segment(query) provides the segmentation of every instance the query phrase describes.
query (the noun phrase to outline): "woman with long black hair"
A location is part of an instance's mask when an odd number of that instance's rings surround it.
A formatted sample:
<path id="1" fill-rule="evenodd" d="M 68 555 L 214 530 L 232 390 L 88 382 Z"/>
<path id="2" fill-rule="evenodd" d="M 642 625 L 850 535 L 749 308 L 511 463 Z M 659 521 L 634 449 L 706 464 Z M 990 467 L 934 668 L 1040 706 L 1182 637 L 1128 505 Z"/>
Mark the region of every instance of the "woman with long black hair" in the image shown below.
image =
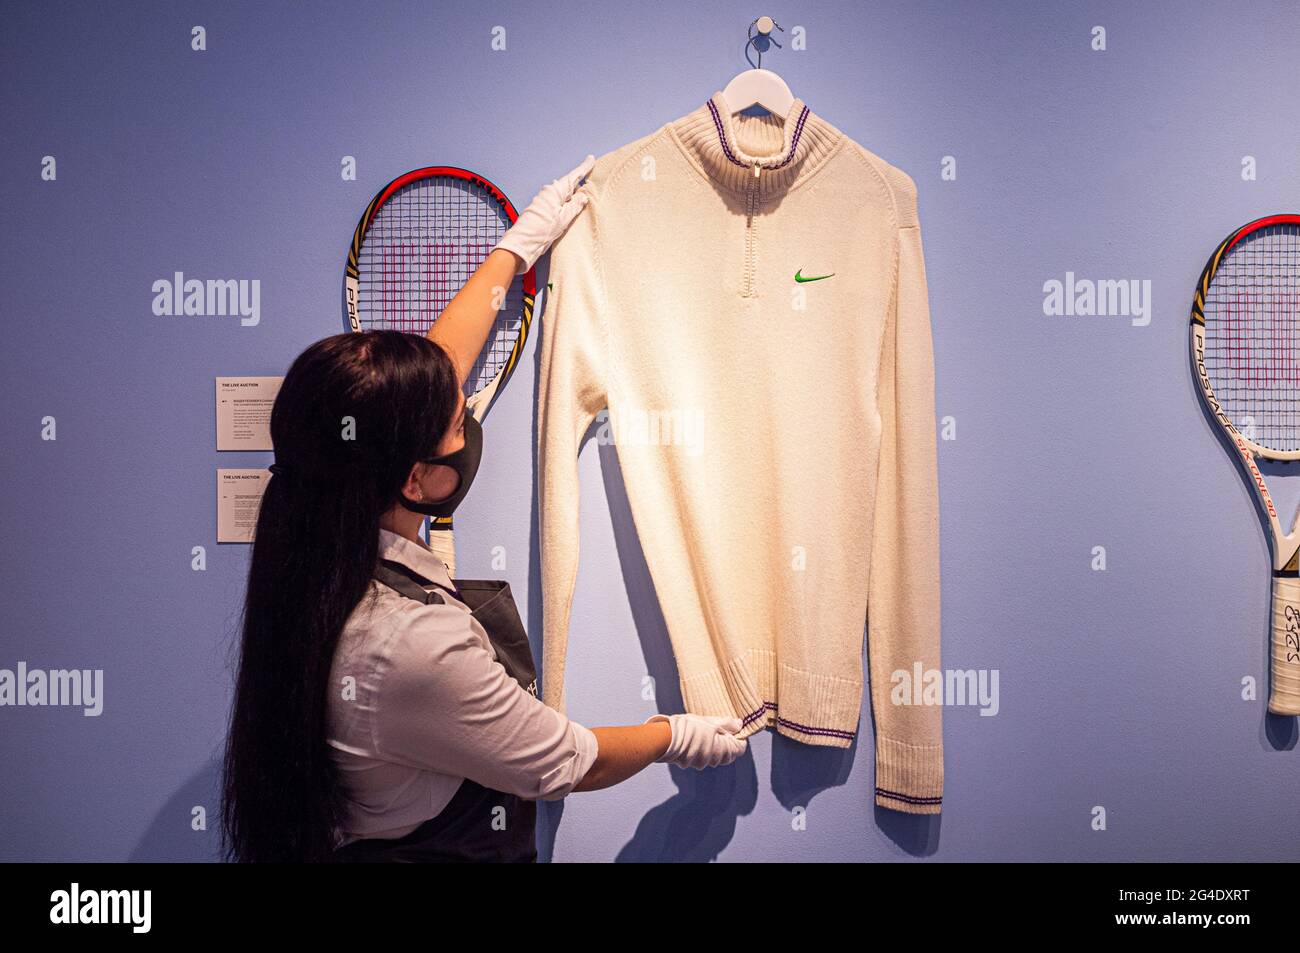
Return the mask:
<path id="1" fill-rule="evenodd" d="M 544 187 L 445 310 L 426 338 L 394 331 L 339 334 L 314 343 L 291 363 L 272 410 L 271 433 L 276 458 L 256 525 L 242 625 L 241 651 L 224 766 L 222 819 L 226 855 L 238 861 L 534 861 L 535 802 L 612 786 L 657 761 L 699 768 L 729 763 L 745 750 L 737 719 L 655 715 L 641 725 L 587 729 L 539 701 L 527 637 L 506 584 L 455 580 L 417 533 L 425 514 L 449 512 L 468 490 L 478 465 L 482 434 L 465 405 L 461 386 L 495 319 L 494 291 L 531 267 L 586 204 L 577 186 L 594 161 L 590 155 L 577 169 Z"/>

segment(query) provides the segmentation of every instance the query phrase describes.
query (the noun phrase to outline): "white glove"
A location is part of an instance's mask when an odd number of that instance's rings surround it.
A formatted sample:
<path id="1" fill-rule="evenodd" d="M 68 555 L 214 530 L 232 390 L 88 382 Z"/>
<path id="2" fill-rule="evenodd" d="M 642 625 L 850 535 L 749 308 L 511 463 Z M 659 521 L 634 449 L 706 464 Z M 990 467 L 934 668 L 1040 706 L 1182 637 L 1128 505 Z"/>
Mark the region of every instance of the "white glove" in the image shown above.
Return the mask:
<path id="1" fill-rule="evenodd" d="M 543 187 L 495 246 L 512 252 L 523 260 L 515 274 L 523 274 L 533 267 L 536 261 L 565 230 L 590 199 L 587 192 L 575 193 L 579 182 L 590 170 L 594 164 L 594 156 L 589 154 L 583 162 L 569 173 Z"/>
<path id="2" fill-rule="evenodd" d="M 643 724 L 655 721 L 667 721 L 671 727 L 672 735 L 668 750 L 656 761 L 697 769 L 729 764 L 747 749 L 747 740 L 734 737 L 741 727 L 741 721 L 736 717 L 703 716 L 686 713 L 672 715 L 656 714 L 647 719 Z"/>

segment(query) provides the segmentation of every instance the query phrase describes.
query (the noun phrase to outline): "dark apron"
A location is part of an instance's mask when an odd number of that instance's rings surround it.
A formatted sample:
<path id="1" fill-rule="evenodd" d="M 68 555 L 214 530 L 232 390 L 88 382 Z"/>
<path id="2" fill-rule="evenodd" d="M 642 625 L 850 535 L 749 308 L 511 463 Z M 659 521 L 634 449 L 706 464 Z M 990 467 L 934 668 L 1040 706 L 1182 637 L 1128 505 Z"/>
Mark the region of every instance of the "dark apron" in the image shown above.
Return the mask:
<path id="1" fill-rule="evenodd" d="M 535 839 L 536 803 L 514 795 L 491 789 L 465 778 L 450 802 L 437 815 L 399 839 L 365 839 L 349 843 L 333 853 L 339 862 L 536 862 L 537 856 Z M 455 580 L 453 592 L 484 628 L 500 662 L 508 674 L 533 695 L 537 694 L 535 666 L 529 642 L 507 582 L 500 580 Z M 407 597 L 426 604 L 446 603 L 436 585 L 402 564 L 382 559 L 373 577 Z M 504 814 L 505 830 L 493 823 Z"/>

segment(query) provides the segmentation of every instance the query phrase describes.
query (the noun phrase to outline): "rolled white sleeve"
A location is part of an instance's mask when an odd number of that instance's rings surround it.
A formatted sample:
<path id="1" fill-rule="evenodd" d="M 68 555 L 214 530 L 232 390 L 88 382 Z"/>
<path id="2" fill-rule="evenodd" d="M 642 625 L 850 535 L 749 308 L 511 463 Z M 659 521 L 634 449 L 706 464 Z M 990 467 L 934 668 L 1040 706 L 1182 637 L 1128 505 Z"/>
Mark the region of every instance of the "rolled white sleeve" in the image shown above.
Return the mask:
<path id="1" fill-rule="evenodd" d="M 599 749 L 595 733 L 534 697 L 504 670 L 480 636 L 481 628 L 466 612 L 449 605 L 422 605 L 411 601 L 385 620 L 392 628 L 378 676 L 372 723 L 376 753 L 387 761 L 468 778 L 484 786 L 531 800 L 555 800 L 565 797 L 585 775 L 596 758 Z"/>

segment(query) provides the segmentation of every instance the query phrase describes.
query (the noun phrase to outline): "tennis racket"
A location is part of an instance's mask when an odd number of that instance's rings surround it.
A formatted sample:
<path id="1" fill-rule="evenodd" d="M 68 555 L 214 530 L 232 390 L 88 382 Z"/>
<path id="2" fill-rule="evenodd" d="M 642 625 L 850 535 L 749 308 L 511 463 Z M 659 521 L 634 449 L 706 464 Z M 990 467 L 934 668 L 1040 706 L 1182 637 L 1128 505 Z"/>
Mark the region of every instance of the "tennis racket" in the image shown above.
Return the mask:
<path id="1" fill-rule="evenodd" d="M 1270 712 L 1281 715 L 1300 715 L 1300 535 L 1296 531 L 1299 518 L 1293 518 L 1286 532 L 1256 460 L 1300 461 L 1300 215 L 1284 214 L 1260 218 L 1237 229 L 1220 244 L 1207 263 L 1198 282 L 1191 313 L 1190 340 L 1194 372 L 1203 402 L 1228 438 L 1235 459 L 1243 467 L 1271 528 L 1273 561 Z"/>
<path id="2" fill-rule="evenodd" d="M 517 218 L 517 211 L 502 191 L 481 175 L 458 167 L 436 166 L 413 170 L 391 181 L 369 202 L 355 230 L 344 270 L 343 297 L 345 329 L 356 332 L 372 329 L 394 329 L 423 336 Z M 525 345 L 535 308 L 536 272 L 531 269 L 514 278 L 485 343 L 463 385 L 468 410 L 482 423 L 495 397 L 510 379 Z M 430 546 L 455 574 L 453 523 L 451 517 L 426 518 L 425 532 Z"/>

